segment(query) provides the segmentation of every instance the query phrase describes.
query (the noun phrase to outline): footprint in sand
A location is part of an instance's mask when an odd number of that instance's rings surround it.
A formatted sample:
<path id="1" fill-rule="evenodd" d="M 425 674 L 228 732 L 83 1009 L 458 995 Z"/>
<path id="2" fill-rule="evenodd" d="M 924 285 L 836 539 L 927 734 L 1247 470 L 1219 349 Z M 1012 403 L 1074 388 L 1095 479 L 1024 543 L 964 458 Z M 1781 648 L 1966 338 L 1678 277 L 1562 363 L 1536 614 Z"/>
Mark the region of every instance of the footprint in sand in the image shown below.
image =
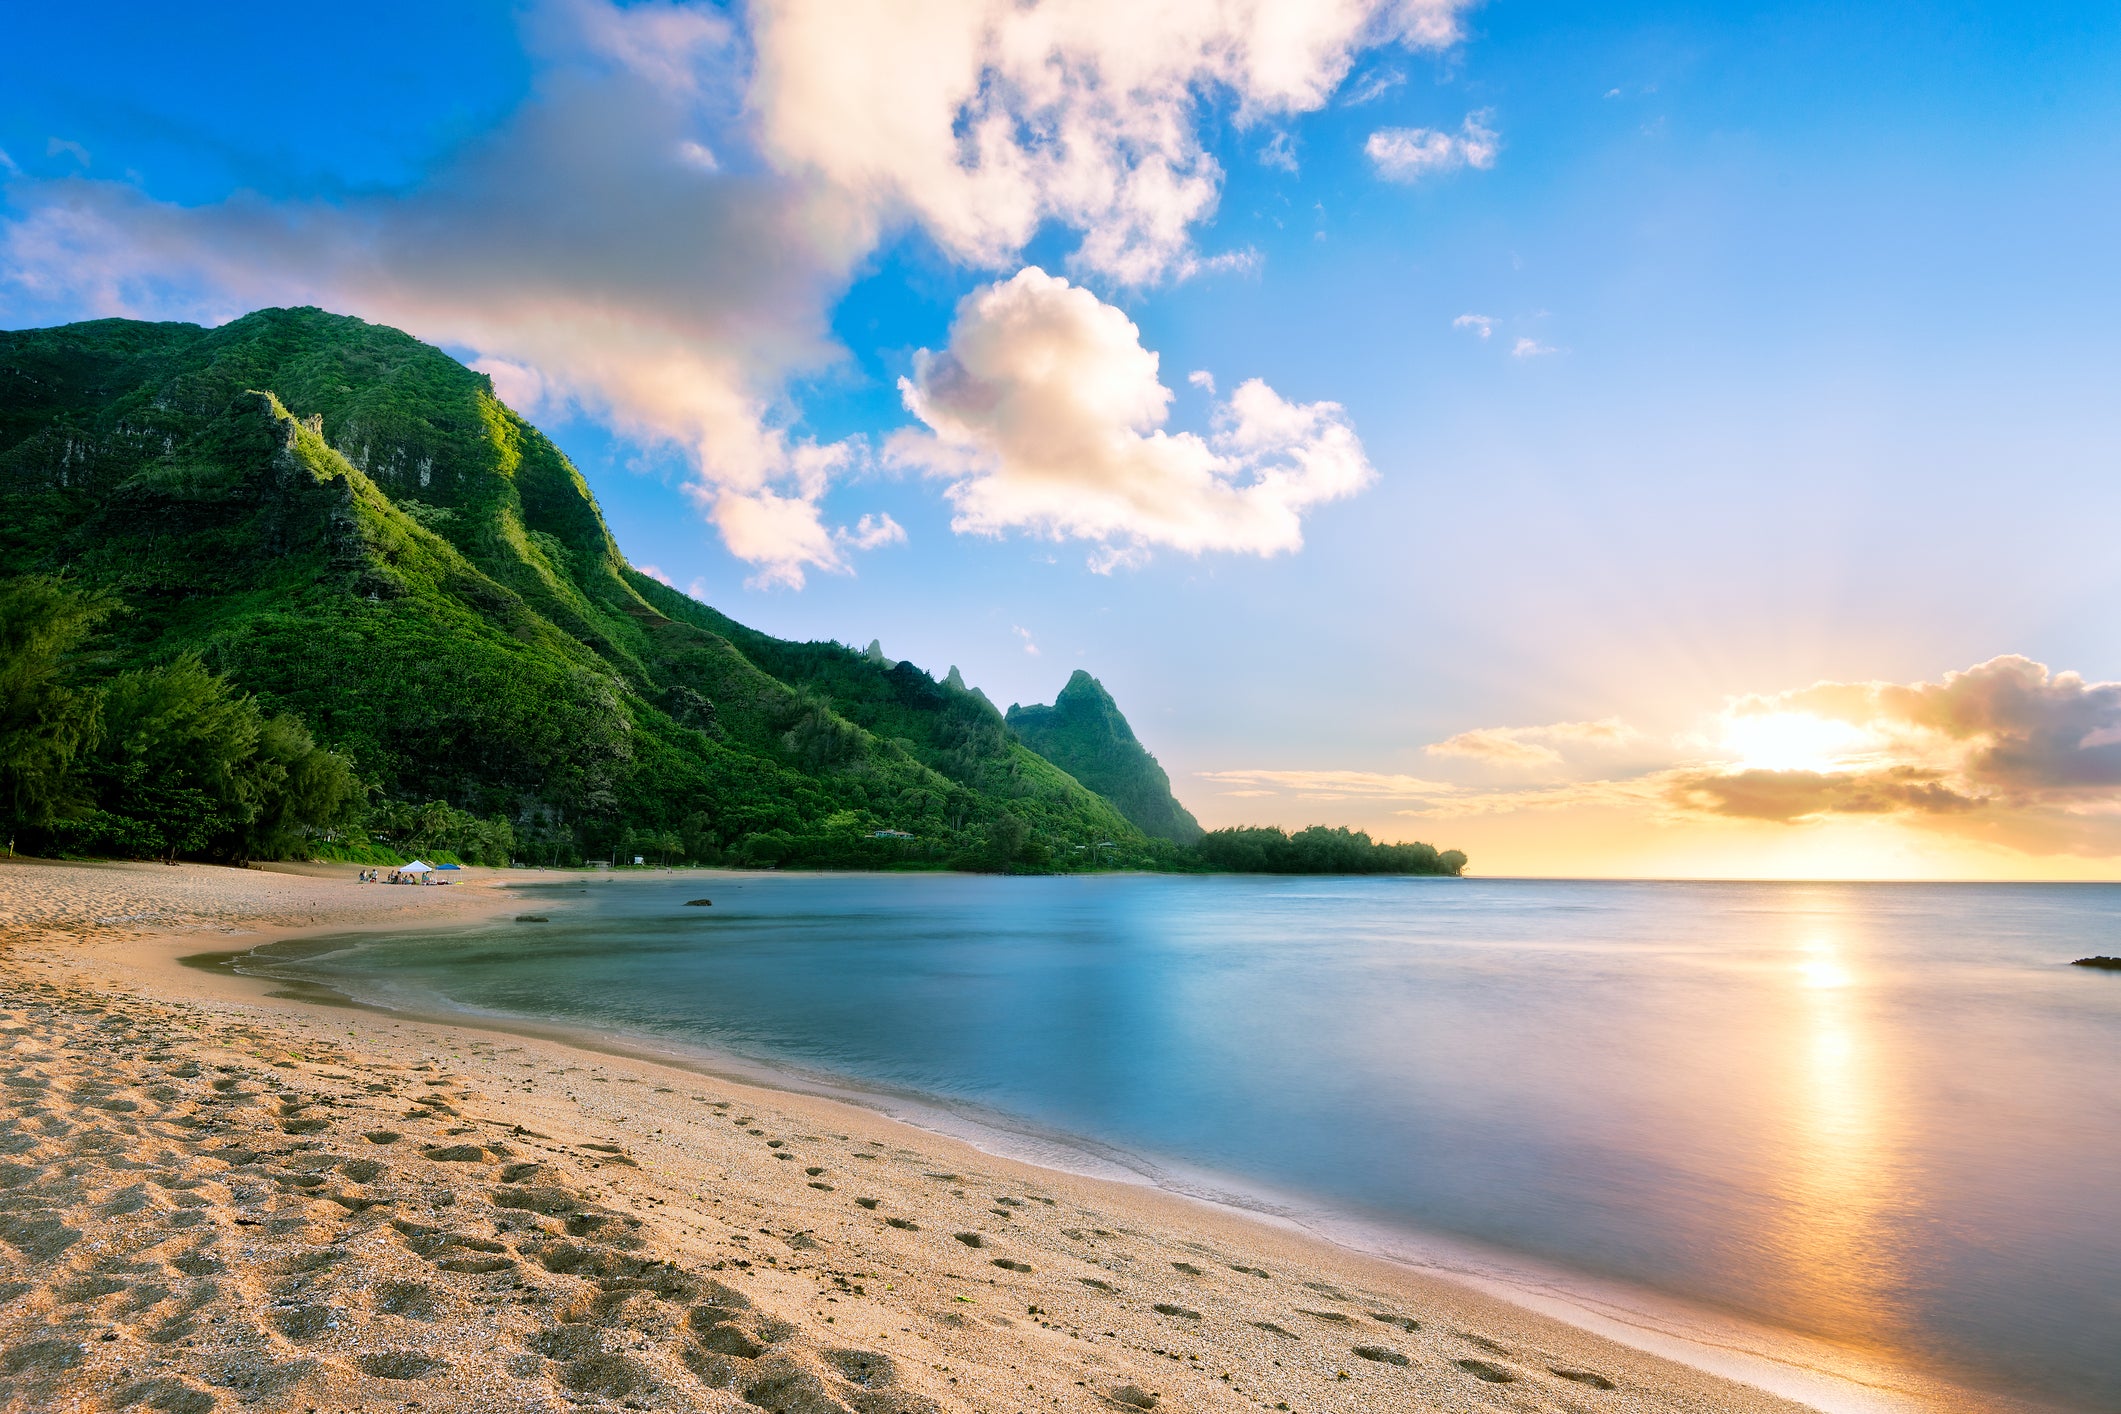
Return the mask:
<path id="1" fill-rule="evenodd" d="M 1590 1388 L 1609 1391 L 1618 1388 L 1614 1382 L 1601 1374 L 1582 1369 L 1563 1367 L 1550 1367 L 1552 1373 L 1561 1378 Z"/>
<path id="2" fill-rule="evenodd" d="M 272 1324 L 287 1338 L 298 1341 L 316 1338 L 338 1328 L 344 1317 L 344 1312 L 322 1304 L 303 1304 L 276 1311 L 271 1314 Z"/>
<path id="3" fill-rule="evenodd" d="M 1461 1369 L 1486 1382 L 1501 1384 L 1517 1382 L 1518 1376 L 1514 1371 L 1489 1361 L 1467 1358 L 1453 1362 Z"/>
<path id="4" fill-rule="evenodd" d="M 439 1296 L 434 1288 L 421 1282 L 402 1280 L 385 1280 L 375 1288 L 375 1309 L 384 1314 L 425 1321 L 436 1320 L 440 1314 Z"/>
<path id="5" fill-rule="evenodd" d="M 364 1373 L 376 1378 L 402 1381 L 424 1378 L 448 1367 L 446 1361 L 416 1350 L 390 1350 L 356 1357 L 355 1364 Z"/>

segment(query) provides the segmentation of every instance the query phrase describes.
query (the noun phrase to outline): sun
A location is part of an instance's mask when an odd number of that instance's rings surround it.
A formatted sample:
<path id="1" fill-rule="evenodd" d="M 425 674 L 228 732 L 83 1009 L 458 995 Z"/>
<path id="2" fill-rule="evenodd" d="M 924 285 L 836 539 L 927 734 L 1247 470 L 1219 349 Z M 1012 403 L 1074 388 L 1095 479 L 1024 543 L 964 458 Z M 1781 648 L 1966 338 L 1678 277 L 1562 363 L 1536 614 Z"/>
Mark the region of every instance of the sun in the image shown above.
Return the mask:
<path id="1" fill-rule="evenodd" d="M 1804 712 L 1735 713 L 1724 718 L 1721 747 L 1733 758 L 1733 770 L 1803 771 L 1827 773 L 1848 768 L 1858 758 L 1878 748 L 1874 734 L 1857 725 Z"/>

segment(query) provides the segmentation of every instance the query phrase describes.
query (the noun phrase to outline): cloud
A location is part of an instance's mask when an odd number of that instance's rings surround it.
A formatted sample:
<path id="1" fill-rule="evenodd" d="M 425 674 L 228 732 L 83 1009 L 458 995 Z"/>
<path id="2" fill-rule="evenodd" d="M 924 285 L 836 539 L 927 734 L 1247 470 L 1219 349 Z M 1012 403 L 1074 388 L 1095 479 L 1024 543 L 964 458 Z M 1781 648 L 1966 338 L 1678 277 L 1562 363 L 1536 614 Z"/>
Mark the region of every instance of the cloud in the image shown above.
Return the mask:
<path id="1" fill-rule="evenodd" d="M 1723 703 L 1707 733 L 1660 745 L 1616 719 L 1468 731 L 1426 748 L 1433 755 L 1559 773 L 1567 768 L 1563 746 L 1655 748 L 1665 759 L 1633 775 L 1497 788 L 1360 770 L 1228 770 L 1203 773 L 1235 791 L 1302 798 L 1405 801 L 1395 814 L 1432 819 L 1578 809 L 1619 810 L 1649 821 L 1698 828 L 1707 820 L 1803 828 L 1846 819 L 1884 820 L 2036 855 L 2110 856 L 2121 852 L 2121 682 L 2097 682 L 2012 654 L 1925 682 L 1822 682 L 1787 692 L 1740 697 Z"/>
<path id="2" fill-rule="evenodd" d="M 1408 799 L 1464 795 L 1467 787 L 1400 774 L 1352 770 L 1302 770 L 1234 769 L 1199 772 L 1199 777 L 1236 788 L 1226 793 L 1244 796 L 1290 793 L 1306 799 L 1342 799 L 1353 798 Z"/>
<path id="3" fill-rule="evenodd" d="M 1494 320 L 1488 316 L 1472 313 L 1466 313 L 1456 317 L 1452 322 L 1452 328 L 1473 329 L 1481 340 L 1486 340 L 1492 336 Z"/>
<path id="4" fill-rule="evenodd" d="M 1286 130 L 1276 132 L 1265 146 L 1260 149 L 1256 155 L 1261 164 L 1278 169 L 1293 175 L 1299 172 L 1299 163 L 1295 154 L 1294 141 Z"/>
<path id="5" fill-rule="evenodd" d="M 751 95 L 766 152 L 784 169 L 814 172 L 837 189 L 863 196 L 884 221 L 902 213 L 958 259 L 994 267 L 1021 251 L 1042 223 L 1052 219 L 1083 233 L 1074 264 L 1126 284 L 1162 278 L 1185 268 L 1193 227 L 1214 209 L 1222 173 L 1199 136 L 1202 104 L 1218 94 L 1234 102 L 1238 123 L 1315 111 L 1326 103 L 1363 49 L 1388 43 L 1435 50 L 1458 40 L 1461 1 L 1261 0 L 1237 6 L 1194 0 L 1146 7 L 1130 0 L 1077 0 L 1029 6 L 1014 0 L 939 0 L 923 5 L 849 6 L 842 0 L 777 0 L 752 10 L 758 74 Z"/>
<path id="6" fill-rule="evenodd" d="M 1216 391 L 1216 380 L 1209 370 L 1194 370 L 1187 375 L 1187 380 L 1190 385 L 1199 389 L 1212 397 Z"/>
<path id="7" fill-rule="evenodd" d="M 1530 337 L 1519 337 L 1514 343 L 1511 349 L 1512 358 L 1525 359 L 1555 354 L 1557 350 Z"/>
<path id="8" fill-rule="evenodd" d="M 1483 171 L 1492 167 L 1499 150 L 1499 135 L 1487 125 L 1491 110 L 1482 110 L 1467 115 L 1457 134 L 1429 128 L 1381 128 L 1370 134 L 1364 150 L 1381 176 L 1388 180 L 1410 183 L 1431 175 L 1454 171 L 1467 166 Z"/>
<path id="9" fill-rule="evenodd" d="M 516 361 L 492 356 L 483 356 L 472 360 L 469 365 L 474 370 L 486 374 L 493 386 L 495 396 L 517 413 L 527 418 L 535 417 L 545 408 L 550 392 L 547 379 L 538 369 Z"/>
<path id="10" fill-rule="evenodd" d="M 1797 719 L 1837 724 L 1858 733 L 1847 749 L 1859 765 L 1881 761 L 1912 762 L 1938 768 L 1971 794 L 2012 804 L 2089 802 L 2121 797 L 2121 682 L 2091 682 L 2074 672 L 2056 672 L 2027 657 L 2007 654 L 1936 681 L 1911 684 L 1823 682 L 1785 694 L 1741 698 L 1727 710 L 1726 719 L 1742 730 L 1748 722 Z"/>
<path id="11" fill-rule="evenodd" d="M 1013 632 L 1021 639 L 1024 653 L 1031 656 L 1040 656 L 1040 650 L 1030 630 L 1018 625 L 1012 625 Z"/>
<path id="12" fill-rule="evenodd" d="M 888 545 L 906 543 L 907 536 L 902 526 L 886 513 L 863 514 L 852 529 L 838 532 L 844 542 L 859 550 L 869 550 Z"/>
<path id="13" fill-rule="evenodd" d="M 1983 802 L 1954 788 L 1939 771 L 1904 765 L 1867 772 L 1830 772 L 1754 769 L 1731 772 L 1681 772 L 1666 779 L 1666 796 L 1682 809 L 1737 818 L 1790 823 L 1836 814 L 1877 815 L 1897 813 L 1960 814 L 1980 808 Z"/>
<path id="14" fill-rule="evenodd" d="M 1466 757 L 1492 764 L 1515 766 L 1560 765 L 1563 759 L 1560 753 L 1551 747 L 1524 737 L 1507 729 L 1475 729 L 1427 746 L 1425 750 L 1431 754 Z"/>
<path id="15" fill-rule="evenodd" d="M 526 411 L 580 410 L 644 445 L 675 448 L 688 460 L 687 494 L 761 583 L 800 585 L 809 571 L 847 572 L 850 552 L 892 542 L 889 531 L 831 526 L 824 502 L 854 462 L 853 448 L 806 439 L 784 390 L 841 358 L 829 315 L 865 258 L 907 225 L 959 260 L 1000 267 L 1050 223 L 1078 232 L 1074 265 L 1122 284 L 1258 268 L 1256 250 L 1200 254 L 1193 234 L 1218 203 L 1222 173 L 1203 141 L 1204 123 L 1267 123 L 1323 108 L 1361 53 L 1382 47 L 1437 49 L 1456 43 L 1463 0 L 1187 0 L 1145 8 L 1125 0 L 936 0 L 916 6 L 849 6 L 837 0 L 758 0 L 737 21 L 710 4 L 535 0 L 522 23 L 536 65 L 531 96 L 501 127 L 468 142 L 406 190 L 278 201 L 247 192 L 200 206 L 158 201 L 134 184 L 84 178 L 9 183 L 15 216 L 0 228 L 0 315 L 22 324 L 105 314 L 218 322 L 263 305 L 312 303 L 395 325 L 470 354 L 503 399 Z M 1331 495 L 1332 466 L 1366 480 L 1368 467 L 1334 404 L 1285 405 L 1260 384 L 1233 395 L 1215 445 L 1169 437 L 1161 485 L 1198 484 L 1142 542 L 1293 547 L 1301 507 Z M 1002 464 L 988 446 L 988 471 L 952 479 L 964 529 L 1026 524 L 1104 539 L 1107 566 L 1140 554 L 1131 538 L 1099 529 L 1126 499 L 1102 498 L 1088 524 L 1029 505 L 990 474 Z M 1297 442 L 1262 450 L 1261 429 L 1309 420 Z M 979 455 L 989 428 L 959 452 Z"/>
<path id="16" fill-rule="evenodd" d="M 1596 721 L 1566 722 L 1522 728 L 1478 728 L 1424 747 L 1430 755 L 1455 756 L 1504 766 L 1554 766 L 1562 763 L 1564 755 L 1551 744 L 1557 742 L 1609 748 L 1627 745 L 1639 740 L 1641 734 L 1615 717 Z"/>
<path id="17" fill-rule="evenodd" d="M 674 581 L 668 574 L 655 565 L 646 563 L 633 566 L 638 572 L 671 588 L 676 588 Z"/>
<path id="18" fill-rule="evenodd" d="M 1331 402 L 1291 403 L 1256 378 L 1242 383 L 1216 408 L 1211 436 L 1163 431 L 1173 393 L 1159 379 L 1159 356 L 1141 346 L 1138 329 L 1122 312 L 1063 279 L 1030 266 L 1010 279 L 976 290 L 960 303 L 945 351 L 918 353 L 913 375 L 899 384 L 906 405 L 928 430 L 894 435 L 886 456 L 947 481 L 956 530 L 993 535 L 1018 527 L 1046 537 L 1096 541 L 1095 569 L 1139 563 L 1153 547 L 1272 555 L 1302 545 L 1301 515 L 1315 505 L 1353 495 L 1376 476 L 1342 407 Z"/>
<path id="19" fill-rule="evenodd" d="M 79 142 L 51 136 L 47 141 L 46 156 L 69 155 L 83 168 L 91 166 L 91 158 L 87 149 Z"/>
<path id="20" fill-rule="evenodd" d="M 825 312 L 873 237 L 858 206 L 832 190 L 756 174 L 708 173 L 678 157 L 682 144 L 725 118 L 699 76 L 712 55 L 729 64 L 727 26 L 656 5 L 620 10 L 586 2 L 544 12 L 534 37 L 545 57 L 535 94 L 502 128 L 465 148 L 411 193 L 272 203 L 249 193 L 197 208 L 155 201 L 129 185 L 79 180 L 42 183 L 27 191 L 29 211 L 0 234 L 0 259 L 20 299 L 65 302 L 93 313 L 220 320 L 262 305 L 315 303 L 406 328 L 426 339 L 471 349 L 504 398 L 547 411 L 571 402 L 639 441 L 682 449 L 692 468 L 687 489 L 737 553 L 771 582 L 799 584 L 807 567 L 841 571 L 847 564 L 822 518 L 822 496 L 845 451 L 816 447 L 789 429 L 775 405 L 782 379 L 835 358 Z"/>
<path id="21" fill-rule="evenodd" d="M 1407 82 L 1407 76 L 1403 70 L 1388 67 L 1380 69 L 1355 83 L 1341 101 L 1343 106 L 1352 107 L 1370 103 Z"/>

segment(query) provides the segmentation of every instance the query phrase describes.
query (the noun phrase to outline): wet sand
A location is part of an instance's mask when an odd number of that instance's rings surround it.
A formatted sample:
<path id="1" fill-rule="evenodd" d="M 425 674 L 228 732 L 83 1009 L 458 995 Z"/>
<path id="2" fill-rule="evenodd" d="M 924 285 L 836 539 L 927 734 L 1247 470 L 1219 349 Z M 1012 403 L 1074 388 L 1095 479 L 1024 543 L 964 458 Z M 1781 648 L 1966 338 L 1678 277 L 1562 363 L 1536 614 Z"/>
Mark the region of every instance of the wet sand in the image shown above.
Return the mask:
<path id="1" fill-rule="evenodd" d="M 1605 1340 L 1487 1295 L 1283 1228 L 1158 1191 L 1022 1165 L 854 1106 L 531 1036 L 317 1004 L 177 960 L 311 931 L 515 914 L 505 875 L 473 871 L 449 889 L 354 885 L 345 867 L 268 870 L 0 863 L 0 1405 L 12 1409 L 701 1409 L 877 1414 L 945 1409 L 1768 1411 L 1801 1406 Z"/>

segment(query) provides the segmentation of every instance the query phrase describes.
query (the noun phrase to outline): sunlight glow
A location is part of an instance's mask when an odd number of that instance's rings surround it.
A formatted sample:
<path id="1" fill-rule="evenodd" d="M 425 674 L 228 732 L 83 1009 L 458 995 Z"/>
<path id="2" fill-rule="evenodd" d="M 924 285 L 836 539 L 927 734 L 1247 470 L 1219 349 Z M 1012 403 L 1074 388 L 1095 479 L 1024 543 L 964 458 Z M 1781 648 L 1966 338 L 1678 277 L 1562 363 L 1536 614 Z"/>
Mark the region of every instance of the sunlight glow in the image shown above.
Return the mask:
<path id="1" fill-rule="evenodd" d="M 1783 1203 L 1777 1245 L 1790 1298 L 1816 1325 L 1859 1347 L 1883 1337 L 1900 1321 L 1902 1275 L 1890 1217 L 1901 1200 L 1902 1168 L 1893 1130 L 1890 1079 L 1892 1057 L 1875 1046 L 1860 978 L 1861 942 L 1829 930 L 1801 944 L 1793 958 L 1796 986 L 1789 995 L 1785 1151 L 1790 1161 L 1777 1193 Z"/>
<path id="2" fill-rule="evenodd" d="M 1872 732 L 1847 722 L 1833 720 L 1805 712 L 1741 713 L 1724 718 L 1722 747 L 1734 757 L 1736 769 L 1753 770 L 1829 772 L 1846 767 L 1854 759 L 1877 749 L 1879 743 Z"/>

